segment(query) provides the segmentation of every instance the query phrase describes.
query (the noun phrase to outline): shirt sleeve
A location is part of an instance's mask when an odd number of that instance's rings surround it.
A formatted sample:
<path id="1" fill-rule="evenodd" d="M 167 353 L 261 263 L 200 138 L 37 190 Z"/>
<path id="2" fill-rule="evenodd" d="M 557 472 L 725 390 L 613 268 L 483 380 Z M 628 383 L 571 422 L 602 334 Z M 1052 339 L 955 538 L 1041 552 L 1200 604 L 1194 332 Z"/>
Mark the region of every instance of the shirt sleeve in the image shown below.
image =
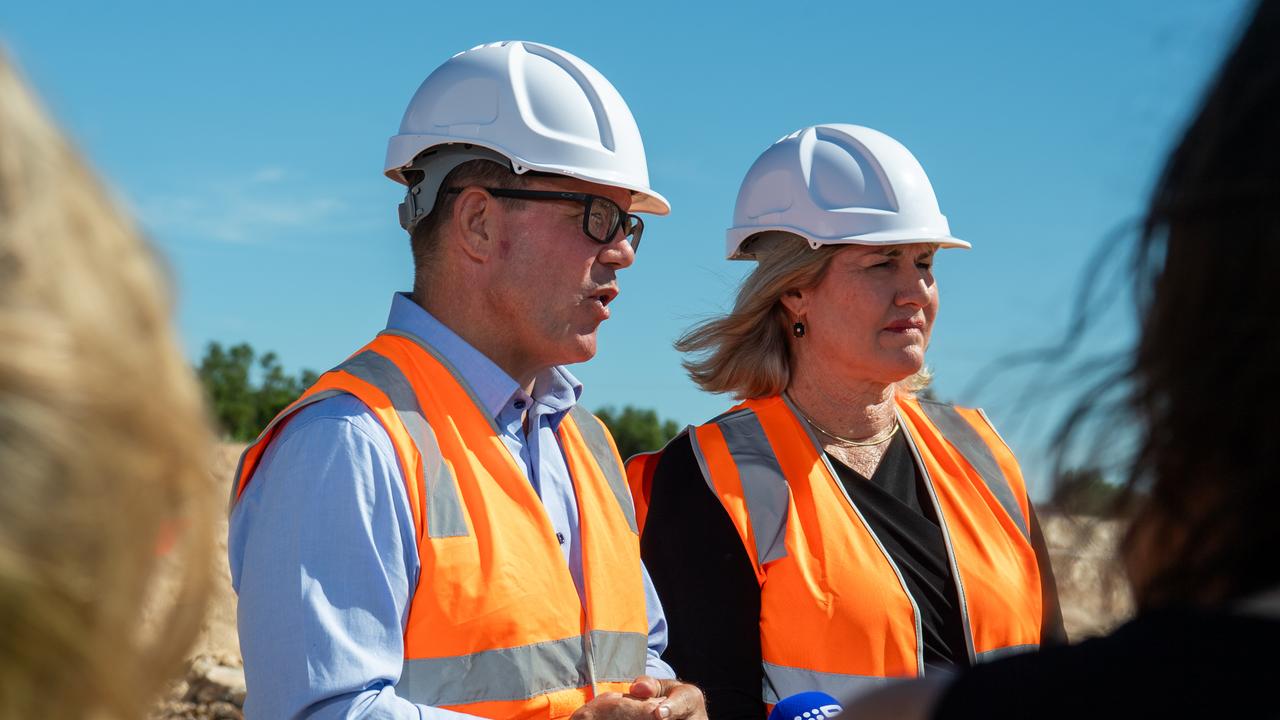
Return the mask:
<path id="1" fill-rule="evenodd" d="M 641 568 L 643 577 L 647 616 L 649 626 L 646 665 L 646 674 L 657 679 L 675 679 L 677 676 L 674 670 L 661 658 L 667 647 L 667 629 L 664 611 L 647 568 L 642 561 Z"/>
<path id="2" fill-rule="evenodd" d="M 431 718 L 435 720 L 473 717 L 446 710 L 415 705 L 394 693 L 403 663 L 403 634 L 411 595 L 419 570 L 412 517 L 394 452 L 387 434 L 357 399 L 338 396 L 299 411 L 268 448 L 256 473 L 230 518 L 228 549 L 233 585 L 239 595 L 238 626 L 248 691 L 244 710 L 247 718 Z"/>

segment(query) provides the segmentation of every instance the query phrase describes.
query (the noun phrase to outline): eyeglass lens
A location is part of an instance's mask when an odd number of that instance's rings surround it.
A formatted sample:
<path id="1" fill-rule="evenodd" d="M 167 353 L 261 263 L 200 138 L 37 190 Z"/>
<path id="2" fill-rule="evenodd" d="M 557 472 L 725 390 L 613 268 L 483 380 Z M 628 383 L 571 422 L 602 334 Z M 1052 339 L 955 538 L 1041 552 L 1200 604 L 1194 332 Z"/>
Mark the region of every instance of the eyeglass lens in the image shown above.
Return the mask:
<path id="1" fill-rule="evenodd" d="M 623 212 L 617 204 L 606 198 L 591 197 L 587 209 L 586 226 L 587 234 L 594 240 L 604 243 L 610 242 L 621 228 L 633 249 L 638 247 L 644 224 L 636 217 Z"/>

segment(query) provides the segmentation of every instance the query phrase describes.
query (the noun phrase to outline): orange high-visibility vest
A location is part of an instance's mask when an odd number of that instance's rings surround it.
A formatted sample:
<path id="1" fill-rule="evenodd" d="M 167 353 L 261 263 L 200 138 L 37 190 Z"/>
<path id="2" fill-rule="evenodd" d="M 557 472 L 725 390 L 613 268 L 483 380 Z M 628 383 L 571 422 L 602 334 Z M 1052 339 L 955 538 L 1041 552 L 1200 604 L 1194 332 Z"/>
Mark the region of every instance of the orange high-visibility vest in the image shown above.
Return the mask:
<path id="1" fill-rule="evenodd" d="M 818 690 L 845 699 L 883 683 L 885 678 L 918 676 L 924 673 L 922 629 L 919 611 L 898 570 L 845 491 L 820 444 L 782 396 L 745 401 L 726 414 L 689 431 L 694 453 L 706 480 L 735 525 L 757 576 L 761 594 L 760 628 L 766 705 L 799 692 Z M 1039 567 L 1030 541 L 1028 497 L 1017 461 L 981 412 L 899 396 L 898 417 L 937 512 L 960 601 L 959 605 L 969 659 L 976 662 L 1038 647 L 1041 638 L 1042 600 Z M 640 486 L 642 466 L 629 467 L 633 489 Z"/>
<path id="2" fill-rule="evenodd" d="M 420 339 L 398 331 L 386 331 L 329 373 L 274 419 L 240 460 L 233 503 L 251 480 L 264 451 L 288 417 L 310 403 L 347 392 L 370 408 L 392 440 L 407 490 L 417 536 L 421 583 L 413 590 L 404 638 L 405 659 L 396 694 L 414 702 L 491 718 L 564 718 L 601 692 L 623 691 L 645 670 L 648 628 L 637 529 L 621 463 L 611 437 L 600 421 L 577 405 L 559 424 L 558 436 L 574 486 L 580 515 L 585 601 L 581 600 L 544 507 L 485 411 L 444 360 Z"/>
<path id="3" fill-rule="evenodd" d="M 649 503 L 652 487 L 652 480 L 661 457 L 661 450 L 636 454 L 626 460 L 625 467 L 627 480 L 634 505 L 638 527 L 642 533 L 646 523 Z"/>

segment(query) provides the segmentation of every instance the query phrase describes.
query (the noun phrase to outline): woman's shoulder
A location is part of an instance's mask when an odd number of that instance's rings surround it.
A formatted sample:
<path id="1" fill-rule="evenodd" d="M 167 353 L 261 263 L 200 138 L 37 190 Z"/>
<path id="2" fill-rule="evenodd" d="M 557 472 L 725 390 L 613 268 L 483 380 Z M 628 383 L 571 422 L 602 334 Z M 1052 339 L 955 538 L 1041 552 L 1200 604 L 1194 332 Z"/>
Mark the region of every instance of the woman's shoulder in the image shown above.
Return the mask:
<path id="1" fill-rule="evenodd" d="M 660 482 L 665 483 L 675 479 L 685 478 L 691 475 L 701 476 L 701 470 L 693 451 L 692 442 L 687 431 L 682 431 L 665 445 L 662 450 L 653 474 L 655 487 Z"/>
<path id="2" fill-rule="evenodd" d="M 674 437 L 659 451 L 654 472 L 654 485 L 677 478 L 682 480 L 691 476 L 703 477 L 703 470 L 694 448 L 694 439 L 690 436 L 701 428 L 732 421 L 736 417 L 752 412 L 747 403 L 740 403 L 703 422 L 689 426 Z"/>

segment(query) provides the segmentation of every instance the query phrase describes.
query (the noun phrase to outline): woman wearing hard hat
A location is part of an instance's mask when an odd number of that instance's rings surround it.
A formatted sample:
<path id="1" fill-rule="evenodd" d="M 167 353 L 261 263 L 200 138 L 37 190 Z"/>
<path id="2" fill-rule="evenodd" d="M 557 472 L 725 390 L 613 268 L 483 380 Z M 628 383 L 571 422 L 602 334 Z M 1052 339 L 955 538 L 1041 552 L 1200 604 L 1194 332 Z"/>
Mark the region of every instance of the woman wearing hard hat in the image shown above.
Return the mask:
<path id="1" fill-rule="evenodd" d="M 726 248 L 729 259 L 753 259 L 759 264 L 742 285 L 731 313 L 697 325 L 676 343 L 695 382 L 709 392 L 734 394 L 742 403 L 673 440 L 662 452 L 634 457 L 627 469 L 644 525 L 642 550 L 672 627 L 668 657 L 685 678 L 702 686 L 717 717 L 760 717 L 766 708 L 795 693 L 817 690 L 847 698 L 893 677 L 911 677 L 1033 649 L 1064 634 L 1047 556 L 1018 464 L 983 412 L 934 402 L 915 396 L 928 382 L 924 358 L 939 301 L 932 266 L 937 249 L 970 247 L 952 236 L 923 169 L 907 149 L 881 132 L 853 125 L 819 125 L 786 136 L 760 155 L 741 186 Z"/>

